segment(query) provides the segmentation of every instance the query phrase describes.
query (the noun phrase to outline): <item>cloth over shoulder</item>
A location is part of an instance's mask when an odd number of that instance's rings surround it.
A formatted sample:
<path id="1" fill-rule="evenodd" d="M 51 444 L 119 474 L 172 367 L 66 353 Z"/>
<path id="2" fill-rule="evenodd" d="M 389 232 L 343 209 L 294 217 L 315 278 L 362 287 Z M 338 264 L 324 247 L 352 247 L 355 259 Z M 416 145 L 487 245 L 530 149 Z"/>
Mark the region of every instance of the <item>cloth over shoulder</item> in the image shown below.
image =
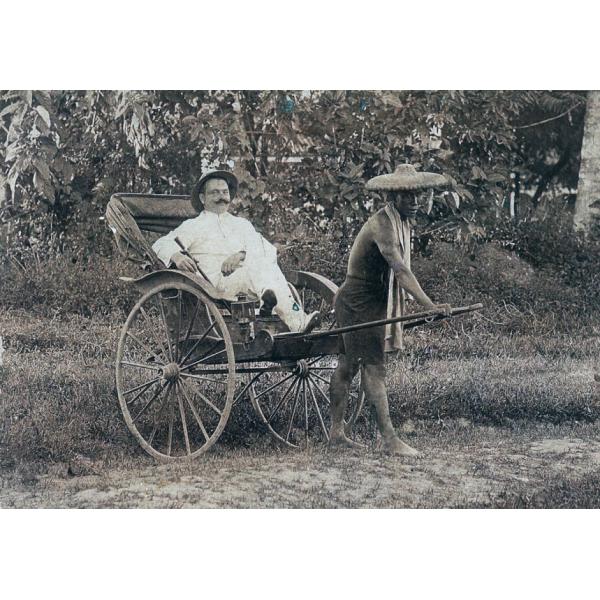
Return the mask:
<path id="1" fill-rule="evenodd" d="M 411 263 L 411 230 L 410 223 L 406 220 L 402 219 L 400 215 L 392 205 L 387 204 L 385 208 L 385 212 L 392 224 L 395 240 L 399 247 L 406 267 L 410 269 Z M 389 269 L 389 277 L 387 311 L 386 319 L 394 318 L 405 314 L 406 310 L 406 293 L 399 284 L 392 269 Z M 385 352 L 392 352 L 404 349 L 403 338 L 403 327 L 402 323 L 394 323 L 386 325 L 385 338 Z"/>

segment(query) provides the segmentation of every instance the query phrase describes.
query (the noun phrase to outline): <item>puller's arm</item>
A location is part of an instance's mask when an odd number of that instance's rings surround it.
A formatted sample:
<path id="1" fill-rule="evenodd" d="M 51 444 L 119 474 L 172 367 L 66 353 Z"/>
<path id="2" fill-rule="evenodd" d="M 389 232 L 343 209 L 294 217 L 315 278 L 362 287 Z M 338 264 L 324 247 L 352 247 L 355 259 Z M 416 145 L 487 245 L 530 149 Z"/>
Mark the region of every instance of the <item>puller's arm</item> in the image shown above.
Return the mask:
<path id="1" fill-rule="evenodd" d="M 387 219 L 379 221 L 377 230 L 373 232 L 373 240 L 379 249 L 382 255 L 393 271 L 400 286 L 415 298 L 420 305 L 427 309 L 439 308 L 445 313 L 450 310 L 449 305 L 436 305 L 423 290 L 416 277 L 403 261 L 400 251 L 396 243 L 394 243 L 395 236 L 391 225 Z"/>

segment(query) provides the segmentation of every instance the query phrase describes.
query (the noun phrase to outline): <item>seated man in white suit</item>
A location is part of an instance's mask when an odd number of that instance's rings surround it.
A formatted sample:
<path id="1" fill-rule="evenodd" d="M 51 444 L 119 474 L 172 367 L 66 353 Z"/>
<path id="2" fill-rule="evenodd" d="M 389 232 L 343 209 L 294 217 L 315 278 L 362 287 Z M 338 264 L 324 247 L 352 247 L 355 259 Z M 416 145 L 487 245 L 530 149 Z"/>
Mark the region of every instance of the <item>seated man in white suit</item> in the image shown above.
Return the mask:
<path id="1" fill-rule="evenodd" d="M 195 261 L 216 289 L 232 300 L 239 294 L 254 293 L 262 302 L 261 314 L 269 314 L 271 310 L 280 317 L 292 332 L 303 332 L 311 330 L 318 324 L 320 317 L 318 311 L 307 315 L 294 299 L 286 280 L 277 263 L 277 252 L 274 246 L 262 237 L 248 220 L 230 214 L 229 209 L 238 187 L 237 179 L 230 171 L 217 170 L 206 173 L 197 183 L 192 194 L 192 205 L 200 213 L 197 217 L 187 220 L 174 230 L 154 243 L 152 248 L 166 266 L 173 266 L 182 271 L 196 272 Z M 181 252 L 181 248 L 175 241 L 176 236 L 182 242 L 193 259 Z"/>

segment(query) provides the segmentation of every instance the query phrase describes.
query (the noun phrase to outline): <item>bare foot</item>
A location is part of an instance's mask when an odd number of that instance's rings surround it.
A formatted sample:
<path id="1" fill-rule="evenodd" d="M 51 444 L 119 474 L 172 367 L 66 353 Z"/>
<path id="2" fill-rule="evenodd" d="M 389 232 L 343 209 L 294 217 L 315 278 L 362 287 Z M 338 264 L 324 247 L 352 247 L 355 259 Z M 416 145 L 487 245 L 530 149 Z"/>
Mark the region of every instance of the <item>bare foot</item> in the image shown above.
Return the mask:
<path id="1" fill-rule="evenodd" d="M 392 438 L 383 440 L 382 451 L 387 454 L 402 456 L 413 457 L 418 457 L 422 455 L 419 452 L 401 440 L 397 436 Z"/>
<path id="2" fill-rule="evenodd" d="M 348 438 L 343 432 L 330 438 L 329 444 L 331 448 L 342 448 L 361 449 L 365 449 L 365 446 Z"/>

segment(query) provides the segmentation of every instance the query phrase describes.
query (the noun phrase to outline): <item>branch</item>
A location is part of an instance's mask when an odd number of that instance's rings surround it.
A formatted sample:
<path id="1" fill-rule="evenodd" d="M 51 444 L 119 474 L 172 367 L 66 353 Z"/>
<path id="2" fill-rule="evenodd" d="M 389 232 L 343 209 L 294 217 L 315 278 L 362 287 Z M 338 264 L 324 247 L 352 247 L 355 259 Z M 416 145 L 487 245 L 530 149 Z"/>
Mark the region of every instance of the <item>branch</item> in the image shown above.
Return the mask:
<path id="1" fill-rule="evenodd" d="M 533 123 L 526 125 L 520 126 L 516 126 L 515 129 L 523 129 L 528 128 L 547 123 L 560 118 L 568 114 L 572 111 L 579 106 L 584 103 L 580 101 L 564 112 L 556 116 Z"/>

